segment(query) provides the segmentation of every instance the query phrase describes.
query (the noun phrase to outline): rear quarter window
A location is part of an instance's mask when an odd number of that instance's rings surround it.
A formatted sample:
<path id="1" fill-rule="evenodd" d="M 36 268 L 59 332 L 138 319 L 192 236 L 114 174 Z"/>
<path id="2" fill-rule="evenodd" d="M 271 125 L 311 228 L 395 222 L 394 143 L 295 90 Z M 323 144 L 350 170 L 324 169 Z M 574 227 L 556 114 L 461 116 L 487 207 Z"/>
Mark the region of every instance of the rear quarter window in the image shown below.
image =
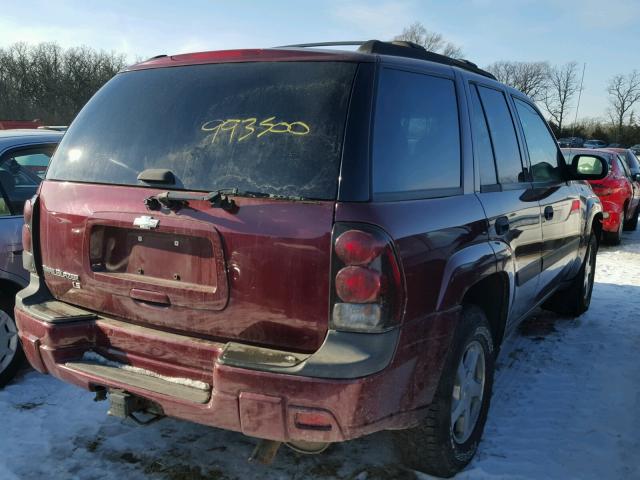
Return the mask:
<path id="1" fill-rule="evenodd" d="M 460 137 L 456 92 L 453 80 L 430 75 L 385 68 L 380 74 L 375 111 L 373 149 L 373 191 L 378 198 L 418 198 L 442 191 L 461 188 Z"/>

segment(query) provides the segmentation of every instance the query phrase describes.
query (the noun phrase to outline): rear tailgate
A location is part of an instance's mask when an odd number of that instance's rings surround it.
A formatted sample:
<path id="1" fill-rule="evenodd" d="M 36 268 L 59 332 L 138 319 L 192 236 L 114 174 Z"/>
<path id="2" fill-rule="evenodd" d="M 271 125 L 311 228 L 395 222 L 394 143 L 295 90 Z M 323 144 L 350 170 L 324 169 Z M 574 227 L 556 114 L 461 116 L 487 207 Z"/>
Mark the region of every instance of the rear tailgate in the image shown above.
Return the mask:
<path id="1" fill-rule="evenodd" d="M 220 341 L 232 340 L 305 352 L 318 349 L 326 334 L 329 318 L 330 239 L 349 101 L 359 64 L 339 61 L 260 61 L 145 69 L 117 74 L 85 106 L 67 132 L 53 158 L 40 194 L 41 247 L 46 283 L 56 298 L 131 322 Z M 171 190 L 202 197 L 223 189 L 236 189 L 237 211 L 227 211 L 199 198 L 176 210 L 144 203 L 151 196 Z"/>
<path id="2" fill-rule="evenodd" d="M 77 184 L 66 182 L 45 181 L 42 185 L 40 223 L 42 260 L 45 280 L 53 295 L 60 300 L 136 323 L 156 326 L 168 330 L 226 341 L 233 340 L 301 351 L 312 351 L 318 348 L 326 334 L 329 315 L 329 280 L 331 233 L 334 201 L 313 202 L 236 198 L 239 209 L 234 214 L 211 206 L 206 202 L 191 202 L 191 208 L 184 208 L 175 213 L 168 210 L 150 212 L 144 208 L 144 199 L 159 191 L 135 187 Z M 134 224 L 142 217 L 158 220 L 157 227 L 146 229 Z"/>

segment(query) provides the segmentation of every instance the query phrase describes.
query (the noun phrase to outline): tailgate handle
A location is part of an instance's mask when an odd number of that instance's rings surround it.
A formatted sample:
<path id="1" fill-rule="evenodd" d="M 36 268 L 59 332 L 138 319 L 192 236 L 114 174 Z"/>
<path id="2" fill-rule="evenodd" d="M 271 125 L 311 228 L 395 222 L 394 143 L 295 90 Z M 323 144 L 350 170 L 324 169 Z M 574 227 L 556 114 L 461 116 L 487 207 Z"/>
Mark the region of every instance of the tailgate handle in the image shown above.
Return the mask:
<path id="1" fill-rule="evenodd" d="M 170 301 L 168 296 L 164 293 L 141 289 L 134 288 L 130 290 L 130 297 L 135 300 L 147 303 L 158 305 L 166 306 L 170 305 Z"/>

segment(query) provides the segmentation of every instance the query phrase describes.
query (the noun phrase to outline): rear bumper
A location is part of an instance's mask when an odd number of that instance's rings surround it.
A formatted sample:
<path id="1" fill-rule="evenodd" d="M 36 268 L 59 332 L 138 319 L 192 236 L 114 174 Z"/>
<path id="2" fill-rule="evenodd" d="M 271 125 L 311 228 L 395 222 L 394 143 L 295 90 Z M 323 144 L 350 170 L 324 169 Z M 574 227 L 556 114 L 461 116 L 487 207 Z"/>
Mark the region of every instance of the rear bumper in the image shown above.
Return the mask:
<path id="1" fill-rule="evenodd" d="M 371 362 L 361 361 L 359 365 L 340 363 L 340 352 L 334 349 L 333 355 L 310 369 L 304 361 L 292 367 L 283 366 L 278 359 L 270 364 L 252 365 L 265 352 L 259 349 L 256 355 L 231 358 L 225 353 L 234 352 L 233 345 L 164 332 L 95 315 L 55 301 L 32 303 L 24 301 L 24 290 L 16 301 L 16 318 L 25 353 L 34 368 L 86 389 L 95 390 L 102 387 L 120 389 L 149 400 L 160 406 L 165 415 L 238 432 L 251 436 L 282 441 L 300 440 L 323 442 L 340 442 L 380 430 L 405 428 L 416 424 L 420 418 L 420 408 L 430 403 L 435 390 L 458 312 L 454 311 L 425 318 L 425 322 L 408 326 L 385 341 L 391 341 L 391 356 L 374 360 L 375 368 L 371 370 Z M 75 367 L 87 352 L 95 352 L 105 357 L 169 377 L 195 380 L 211 385 L 206 401 L 191 401 L 182 397 L 147 389 L 144 384 L 108 377 Z M 298 422 L 301 412 L 320 414 L 331 427 L 311 428 Z M 332 372 L 345 372 L 349 378 L 327 378 Z M 354 375 L 359 371 L 366 372 L 367 368 L 371 371 L 363 376 Z M 65 310 L 57 317 L 49 312 Z M 315 371 L 326 376 L 313 376 Z"/>

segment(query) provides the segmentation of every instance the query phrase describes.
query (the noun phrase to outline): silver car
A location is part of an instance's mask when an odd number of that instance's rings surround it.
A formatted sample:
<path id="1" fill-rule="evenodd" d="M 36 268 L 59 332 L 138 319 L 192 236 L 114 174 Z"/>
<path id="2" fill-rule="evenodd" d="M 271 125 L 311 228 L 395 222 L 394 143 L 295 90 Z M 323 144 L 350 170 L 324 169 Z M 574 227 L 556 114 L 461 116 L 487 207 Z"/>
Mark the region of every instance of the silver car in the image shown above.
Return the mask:
<path id="1" fill-rule="evenodd" d="M 15 323 L 13 310 L 15 293 L 28 284 L 28 273 L 22 268 L 22 242 L 23 208 L 25 201 L 35 194 L 48 166 L 50 158 L 63 135 L 61 132 L 44 130 L 0 130 L 0 388 L 11 380 L 20 367 L 23 357 Z"/>

